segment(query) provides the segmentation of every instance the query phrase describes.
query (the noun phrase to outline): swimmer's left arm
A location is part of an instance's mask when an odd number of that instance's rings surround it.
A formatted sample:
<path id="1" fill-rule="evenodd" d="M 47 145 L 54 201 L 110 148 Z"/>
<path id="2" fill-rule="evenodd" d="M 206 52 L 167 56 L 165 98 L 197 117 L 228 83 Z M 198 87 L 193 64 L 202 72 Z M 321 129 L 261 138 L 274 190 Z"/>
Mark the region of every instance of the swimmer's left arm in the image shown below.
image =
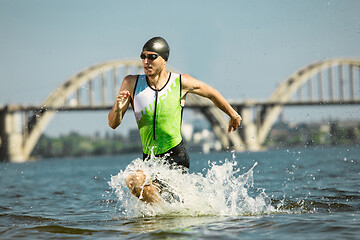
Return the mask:
<path id="1" fill-rule="evenodd" d="M 228 132 L 234 131 L 240 126 L 242 119 L 240 115 L 235 111 L 227 101 L 217 90 L 201 81 L 198 80 L 186 74 L 181 75 L 182 86 L 184 94 L 189 93 L 193 93 L 206 98 L 210 99 L 216 106 L 230 117 L 228 129 Z"/>

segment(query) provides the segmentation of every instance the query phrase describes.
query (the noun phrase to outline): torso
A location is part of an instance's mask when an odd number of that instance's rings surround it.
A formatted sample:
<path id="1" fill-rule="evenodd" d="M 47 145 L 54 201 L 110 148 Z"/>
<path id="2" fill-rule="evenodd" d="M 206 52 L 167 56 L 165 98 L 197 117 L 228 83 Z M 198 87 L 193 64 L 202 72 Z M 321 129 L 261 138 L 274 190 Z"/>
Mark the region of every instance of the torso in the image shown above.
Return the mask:
<path id="1" fill-rule="evenodd" d="M 174 147 L 180 143 L 182 139 L 181 134 L 181 128 L 182 112 L 181 99 L 182 95 L 181 88 L 181 75 L 173 73 L 169 73 L 169 77 L 160 90 L 150 86 L 145 75 L 139 75 L 134 88 L 133 97 L 133 107 L 141 138 L 143 147 L 143 152 L 146 154 L 151 154 L 151 148 L 155 155 L 163 153 Z"/>

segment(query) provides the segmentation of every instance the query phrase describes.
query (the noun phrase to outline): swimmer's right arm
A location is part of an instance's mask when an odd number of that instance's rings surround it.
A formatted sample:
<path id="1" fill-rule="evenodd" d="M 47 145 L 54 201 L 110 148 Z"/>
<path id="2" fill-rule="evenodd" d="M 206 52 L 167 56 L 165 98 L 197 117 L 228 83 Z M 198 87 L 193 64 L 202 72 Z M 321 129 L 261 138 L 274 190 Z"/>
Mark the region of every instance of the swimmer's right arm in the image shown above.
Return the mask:
<path id="1" fill-rule="evenodd" d="M 134 86 L 134 83 L 133 76 L 128 76 L 124 78 L 124 79 L 119 92 L 111 110 L 110 111 L 108 115 L 108 122 L 109 126 L 113 129 L 117 128 L 120 125 L 124 115 L 125 114 L 127 109 L 128 109 Z"/>

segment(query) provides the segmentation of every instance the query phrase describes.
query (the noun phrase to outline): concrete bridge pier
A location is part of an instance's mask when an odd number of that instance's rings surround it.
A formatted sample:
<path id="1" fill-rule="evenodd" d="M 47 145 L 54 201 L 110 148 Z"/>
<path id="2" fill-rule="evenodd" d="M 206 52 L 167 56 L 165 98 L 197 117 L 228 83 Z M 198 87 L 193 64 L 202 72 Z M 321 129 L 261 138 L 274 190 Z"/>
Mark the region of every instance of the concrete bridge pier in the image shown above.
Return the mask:
<path id="1" fill-rule="evenodd" d="M 258 131 L 256 125 L 253 121 L 252 116 L 252 108 L 248 107 L 245 107 L 241 109 L 242 123 L 243 127 L 242 131 L 245 144 L 246 150 L 251 151 L 259 151 L 261 148 L 261 143 L 260 145 L 257 135 L 258 137 Z"/>
<path id="2" fill-rule="evenodd" d="M 23 147 L 23 137 L 21 129 L 21 114 L 18 112 L 8 111 L 9 106 L 0 110 L 0 161 L 20 162 L 24 162 L 28 159 L 24 156 Z"/>

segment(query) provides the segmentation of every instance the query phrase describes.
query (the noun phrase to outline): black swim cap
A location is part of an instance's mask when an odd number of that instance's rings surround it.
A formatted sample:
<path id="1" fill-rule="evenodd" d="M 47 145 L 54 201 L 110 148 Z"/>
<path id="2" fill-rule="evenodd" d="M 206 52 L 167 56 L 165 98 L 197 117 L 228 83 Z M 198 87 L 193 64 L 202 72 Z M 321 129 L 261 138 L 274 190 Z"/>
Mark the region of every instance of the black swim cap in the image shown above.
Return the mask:
<path id="1" fill-rule="evenodd" d="M 143 50 L 141 51 L 149 51 L 154 52 L 158 54 L 166 61 L 168 61 L 170 50 L 169 46 L 165 39 L 164 39 L 161 37 L 154 37 L 147 41 L 143 47 Z"/>

